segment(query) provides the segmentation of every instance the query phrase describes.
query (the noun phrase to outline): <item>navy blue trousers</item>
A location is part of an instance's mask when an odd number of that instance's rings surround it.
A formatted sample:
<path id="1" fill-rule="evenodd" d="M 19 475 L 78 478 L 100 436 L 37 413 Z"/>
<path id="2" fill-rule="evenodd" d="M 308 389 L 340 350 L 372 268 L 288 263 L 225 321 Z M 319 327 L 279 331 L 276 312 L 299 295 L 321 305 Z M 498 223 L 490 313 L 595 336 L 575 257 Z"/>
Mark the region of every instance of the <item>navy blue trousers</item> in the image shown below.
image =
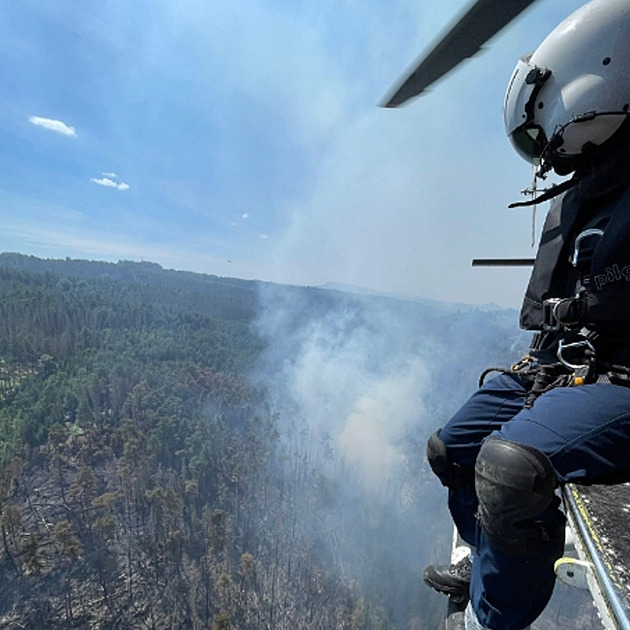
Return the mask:
<path id="1" fill-rule="evenodd" d="M 517 375 L 501 375 L 490 380 L 470 398 L 441 431 L 440 437 L 446 446 L 448 459 L 463 466 L 473 467 L 482 442 L 489 434 L 537 449 L 548 457 L 555 471 L 559 483 L 570 482 L 585 484 L 596 483 L 611 473 L 630 469 L 630 388 L 605 383 L 553 389 L 538 398 L 532 408 L 524 409 L 525 388 Z M 471 603 L 481 623 L 492 630 L 518 630 L 531 624 L 543 611 L 552 593 L 555 578 L 553 564 L 562 553 L 562 541 L 551 545 L 536 557 L 526 559 L 505 554 L 490 545 L 476 519 L 477 500 L 473 483 L 449 491 L 449 509 L 461 536 L 475 548 L 471 581 Z M 555 503 L 537 518 L 550 523 L 562 518 Z"/>

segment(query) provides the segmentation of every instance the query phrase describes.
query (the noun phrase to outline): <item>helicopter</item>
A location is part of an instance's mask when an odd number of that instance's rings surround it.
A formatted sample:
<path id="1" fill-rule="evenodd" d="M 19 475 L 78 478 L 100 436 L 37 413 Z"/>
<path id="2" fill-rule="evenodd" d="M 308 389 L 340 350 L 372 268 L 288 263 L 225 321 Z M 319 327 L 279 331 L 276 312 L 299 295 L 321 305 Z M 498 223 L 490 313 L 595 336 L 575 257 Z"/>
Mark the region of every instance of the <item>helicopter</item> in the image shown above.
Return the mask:
<path id="1" fill-rule="evenodd" d="M 630 630 L 630 588 L 627 577 L 630 573 L 630 546 L 616 545 L 627 538 L 627 513 L 630 508 L 630 483 L 603 486 L 581 486 L 567 483 L 561 490 L 569 528 L 571 547 L 566 550 L 567 554 L 556 563 L 555 571 L 560 580 L 570 585 L 589 590 L 605 630 Z M 477 0 L 446 32 L 443 36 L 390 91 L 380 105 L 387 108 L 396 108 L 423 94 L 440 79 L 446 76 L 465 60 L 476 55 L 488 41 L 525 12 L 537 0 Z M 450 600 L 445 623 L 447 630 L 458 630 L 464 627 L 463 610 Z M 509 266 L 532 265 L 533 259 L 476 259 L 472 265 Z M 452 560 L 455 564 L 464 544 L 455 529 L 453 543 Z"/>
<path id="2" fill-rule="evenodd" d="M 413 70 L 404 77 L 383 101 L 381 105 L 387 108 L 396 108 L 413 98 L 419 96 L 438 80 L 450 72 L 466 59 L 475 56 L 489 40 L 496 35 L 538 0 L 477 0 L 452 26 L 434 47 L 427 52 L 415 66 Z"/>

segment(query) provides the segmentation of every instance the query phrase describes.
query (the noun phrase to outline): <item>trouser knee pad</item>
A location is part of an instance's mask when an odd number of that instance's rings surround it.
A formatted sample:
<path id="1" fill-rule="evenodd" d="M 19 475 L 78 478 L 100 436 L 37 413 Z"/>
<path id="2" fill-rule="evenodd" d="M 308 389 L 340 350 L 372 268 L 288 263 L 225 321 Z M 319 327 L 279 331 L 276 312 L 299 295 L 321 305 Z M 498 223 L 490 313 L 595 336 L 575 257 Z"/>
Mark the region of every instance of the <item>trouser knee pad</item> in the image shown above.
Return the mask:
<path id="1" fill-rule="evenodd" d="M 460 487 L 473 482 L 474 478 L 474 471 L 472 467 L 468 467 L 462 466 L 454 462 L 449 461 L 447 454 L 447 447 L 440 437 L 441 428 L 429 437 L 426 453 L 428 462 L 433 472 L 440 480 L 444 486 L 453 489 Z"/>
<path id="2" fill-rule="evenodd" d="M 544 519 L 537 518 L 557 499 L 555 495 L 556 479 L 555 472 L 547 456 L 536 449 L 496 437 L 489 437 L 483 443 L 476 461 L 475 470 L 475 486 L 479 504 L 478 516 L 481 526 L 491 545 L 507 554 L 525 557 L 533 557 L 555 545 L 559 535 L 557 529 L 563 526 L 562 516 L 558 513 Z"/>

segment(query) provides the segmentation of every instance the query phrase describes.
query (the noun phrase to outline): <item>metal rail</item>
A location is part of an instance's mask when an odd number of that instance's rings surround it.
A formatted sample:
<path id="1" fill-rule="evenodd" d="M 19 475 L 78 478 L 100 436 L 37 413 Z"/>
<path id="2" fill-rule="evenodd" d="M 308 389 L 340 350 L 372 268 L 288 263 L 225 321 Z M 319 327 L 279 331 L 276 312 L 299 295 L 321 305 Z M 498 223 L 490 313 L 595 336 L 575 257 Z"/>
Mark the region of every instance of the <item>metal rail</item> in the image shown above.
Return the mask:
<path id="1" fill-rule="evenodd" d="M 563 488 L 563 494 L 566 508 L 570 523 L 576 536 L 578 554 L 585 555 L 582 559 L 591 563 L 596 584 L 592 585 L 590 590 L 603 622 L 606 627 L 612 630 L 630 630 L 629 608 L 627 600 L 620 594 L 619 589 L 612 579 L 603 557 L 603 551 L 599 546 L 591 528 L 585 517 L 584 511 L 579 504 L 575 494 L 577 490 L 570 485 Z M 595 587 L 599 592 L 594 592 Z"/>

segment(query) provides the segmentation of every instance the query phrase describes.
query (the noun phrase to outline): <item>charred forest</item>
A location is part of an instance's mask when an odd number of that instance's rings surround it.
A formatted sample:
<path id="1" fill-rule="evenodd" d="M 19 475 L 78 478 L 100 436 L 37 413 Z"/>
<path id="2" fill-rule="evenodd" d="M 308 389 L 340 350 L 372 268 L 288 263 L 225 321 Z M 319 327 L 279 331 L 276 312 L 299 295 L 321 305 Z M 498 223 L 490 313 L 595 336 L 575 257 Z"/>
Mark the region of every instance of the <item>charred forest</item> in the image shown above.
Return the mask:
<path id="1" fill-rule="evenodd" d="M 426 438 L 465 396 L 484 367 L 510 360 L 524 342 L 514 326 L 514 312 L 472 309 L 310 288 L 289 287 L 167 270 L 153 263 L 46 260 L 15 254 L 1 254 L 0 265 L 0 628 L 199 629 L 420 630 L 440 627 L 443 601 L 420 584 L 423 565 L 447 554 L 452 532 L 444 509 L 442 489 L 430 479 L 423 456 Z M 554 627 L 563 625 L 558 608 Z M 411 397 L 409 409 L 397 406 Z"/>

